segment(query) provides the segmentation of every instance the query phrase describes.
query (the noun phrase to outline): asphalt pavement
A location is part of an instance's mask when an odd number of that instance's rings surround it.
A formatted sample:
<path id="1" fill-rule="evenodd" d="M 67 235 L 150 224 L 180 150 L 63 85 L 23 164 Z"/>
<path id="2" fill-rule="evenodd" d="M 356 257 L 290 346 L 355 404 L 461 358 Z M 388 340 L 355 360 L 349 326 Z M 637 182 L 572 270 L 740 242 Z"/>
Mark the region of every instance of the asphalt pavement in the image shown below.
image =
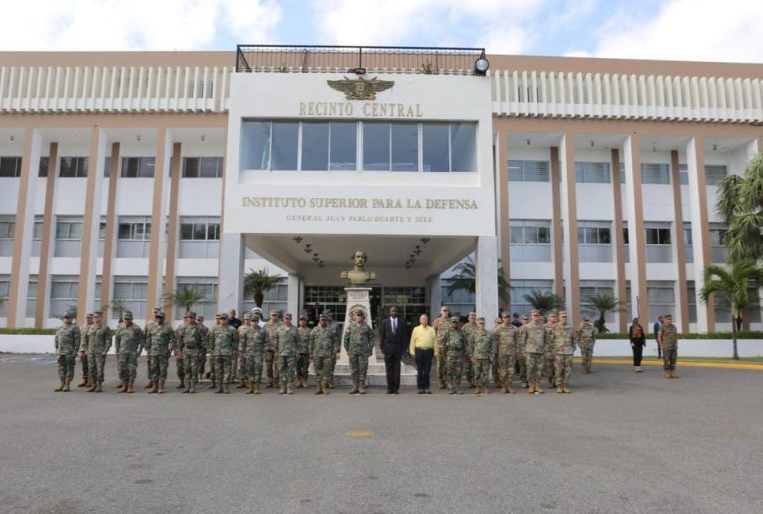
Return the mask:
<path id="1" fill-rule="evenodd" d="M 415 388 L 405 387 L 399 396 L 387 396 L 383 388 L 372 388 L 366 396 L 347 395 L 348 388 L 336 389 L 330 396 L 313 396 L 311 388 L 285 398 L 270 388 L 257 397 L 233 388 L 231 395 L 216 395 L 203 384 L 199 395 L 182 395 L 171 381 L 168 395 L 145 394 L 145 362 L 141 359 L 135 395 L 117 394 L 114 361 L 109 357 L 104 394 L 77 389 L 69 393 L 53 393 L 57 380 L 56 363 L 0 354 L 0 512 L 28 514 L 123 513 L 389 513 L 763 513 L 763 479 L 760 472 L 763 435 L 762 371 L 707 368 L 679 369 L 680 380 L 667 380 L 656 367 L 637 375 L 626 364 L 595 365 L 592 376 L 573 371 L 571 395 L 503 394 L 450 396 L 436 389 L 433 395 L 416 395 Z"/>

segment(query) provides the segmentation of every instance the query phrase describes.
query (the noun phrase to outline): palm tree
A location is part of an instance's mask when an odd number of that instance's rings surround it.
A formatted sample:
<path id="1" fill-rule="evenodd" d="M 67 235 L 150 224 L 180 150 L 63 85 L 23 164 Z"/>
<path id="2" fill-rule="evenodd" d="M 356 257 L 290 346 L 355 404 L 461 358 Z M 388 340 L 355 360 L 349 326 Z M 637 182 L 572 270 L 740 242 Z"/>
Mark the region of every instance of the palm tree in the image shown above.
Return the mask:
<path id="1" fill-rule="evenodd" d="M 606 294 L 597 294 L 588 297 L 587 302 L 587 306 L 592 310 L 596 311 L 599 316 L 594 325 L 599 333 L 603 333 L 608 332 L 605 319 L 607 312 L 623 311 L 625 303 L 623 300 L 618 299 Z"/>
<path id="2" fill-rule="evenodd" d="M 731 263 L 731 268 L 715 264 L 706 266 L 704 270 L 704 279 L 705 285 L 700 291 L 700 298 L 702 302 L 707 303 L 712 295 L 720 296 L 723 302 L 730 306 L 731 317 L 733 352 L 733 359 L 739 360 L 735 320 L 739 312 L 747 309 L 750 304 L 749 287 L 754 284 L 763 284 L 763 269 L 750 260 Z"/>
<path id="3" fill-rule="evenodd" d="M 123 322 L 123 316 L 124 312 L 128 310 L 128 305 L 124 300 L 118 299 L 114 299 L 108 306 L 111 310 L 114 315 L 115 313 L 119 323 Z"/>
<path id="4" fill-rule="evenodd" d="M 193 307 L 195 305 L 206 299 L 206 298 L 197 288 L 190 286 L 184 285 L 174 293 L 172 293 L 165 297 L 165 304 L 169 306 L 175 305 L 181 307 L 184 312 L 190 311 Z"/>
<path id="5" fill-rule="evenodd" d="M 267 266 L 261 270 L 256 271 L 250 268 L 250 272 L 244 278 L 244 293 L 253 295 L 254 301 L 257 307 L 262 307 L 264 297 L 264 293 L 271 289 L 280 282 L 280 277 L 276 275 L 269 275 Z"/>
<path id="6" fill-rule="evenodd" d="M 470 255 L 454 268 L 456 274 L 449 278 L 445 279 L 449 284 L 446 289 L 447 295 L 452 295 L 455 291 L 462 290 L 472 294 L 476 293 L 476 266 L 474 261 Z M 499 298 L 501 302 L 508 303 L 510 296 L 510 286 L 504 274 L 499 262 L 497 280 Z"/>
<path id="7" fill-rule="evenodd" d="M 534 309 L 539 311 L 542 316 L 544 316 L 549 312 L 554 310 L 563 309 L 565 306 L 565 301 L 563 297 L 553 292 L 533 290 L 530 293 L 523 295 L 524 300 L 528 302 Z"/>
<path id="8" fill-rule="evenodd" d="M 748 259 L 754 261 L 763 257 L 763 154 L 758 154 L 750 163 L 744 172 L 744 177 L 732 174 L 725 177 L 718 185 L 718 199 L 716 210 L 719 216 L 729 227 L 723 241 L 729 252 L 729 262 L 739 261 Z"/>

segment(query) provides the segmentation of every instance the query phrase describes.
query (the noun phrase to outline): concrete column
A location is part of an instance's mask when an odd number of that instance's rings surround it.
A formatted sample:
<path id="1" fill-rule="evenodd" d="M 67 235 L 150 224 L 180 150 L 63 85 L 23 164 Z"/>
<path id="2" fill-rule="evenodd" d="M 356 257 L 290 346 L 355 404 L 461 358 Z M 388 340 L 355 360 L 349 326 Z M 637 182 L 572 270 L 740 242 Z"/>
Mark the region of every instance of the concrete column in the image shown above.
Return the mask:
<path id="1" fill-rule="evenodd" d="M 300 284 L 301 280 L 299 275 L 291 273 L 289 272 L 287 284 L 287 311 L 292 313 L 295 318 L 298 317 L 301 311 Z"/>
<path id="2" fill-rule="evenodd" d="M 551 187 L 552 193 L 552 241 L 554 268 L 554 280 L 553 289 L 556 294 L 562 297 L 564 285 L 563 250 L 562 219 L 562 210 L 560 194 L 561 190 L 561 176 L 559 147 L 550 147 L 550 154 Z"/>
<path id="3" fill-rule="evenodd" d="M 151 224 L 153 237 L 150 242 L 150 251 L 147 294 L 147 311 L 151 312 L 154 307 L 159 307 L 163 302 L 163 290 L 162 286 L 165 269 L 164 265 L 166 248 L 164 235 L 165 217 L 168 196 L 165 192 L 165 186 L 167 181 L 172 141 L 171 135 L 166 127 L 160 127 L 157 135 Z"/>
<path id="4" fill-rule="evenodd" d="M 426 280 L 426 285 L 427 299 L 429 306 L 429 316 L 432 323 L 439 315 L 439 310 L 443 303 L 441 283 L 441 277 L 438 273 L 437 275 L 430 275 Z"/>
<path id="5" fill-rule="evenodd" d="M 120 166 L 120 142 L 113 142 L 111 148 L 111 161 L 110 166 L 108 195 L 106 219 L 106 231 L 104 245 L 103 265 L 102 274 L 102 302 L 106 305 L 110 305 L 112 293 L 113 278 L 112 273 L 116 251 L 117 227 L 117 188 L 119 180 Z M 110 317 L 110 308 L 106 308 L 103 313 L 104 319 L 109 321 Z"/>
<path id="6" fill-rule="evenodd" d="M 104 131 L 95 125 L 92 130 L 91 135 L 86 188 L 85 209 L 83 221 L 82 246 L 81 248 L 78 307 L 78 321 L 80 325 L 85 323 L 86 314 L 95 310 L 95 284 L 96 284 L 100 219 L 101 215 L 104 161 L 102 157 L 105 151 L 106 137 Z"/>
<path id="7" fill-rule="evenodd" d="M 37 301 L 34 326 L 42 328 L 49 314 L 49 302 L 50 280 L 49 268 L 52 256 L 54 215 L 55 193 L 55 187 L 58 169 L 58 142 L 51 142 L 49 148 L 48 159 L 48 166 L 46 182 L 43 230 L 41 243 L 38 279 Z"/>
<path id="8" fill-rule="evenodd" d="M 633 315 L 645 320 L 650 320 L 647 307 L 646 286 L 646 253 L 643 211 L 643 198 L 640 167 L 639 136 L 635 133 L 626 137 L 623 150 L 626 179 L 626 186 L 629 238 L 631 293 L 631 300 L 633 308 Z"/>
<path id="9" fill-rule="evenodd" d="M 574 142 L 574 134 L 567 133 L 562 137 L 561 184 L 563 193 L 561 197 L 561 209 L 564 221 L 563 226 L 563 267 L 566 286 L 565 301 L 570 323 L 574 324 L 582 320 L 581 315 L 581 303 L 579 281 L 579 260 L 577 226 L 576 179 Z"/>
<path id="10" fill-rule="evenodd" d="M 175 289 L 175 273 L 178 245 L 179 215 L 179 191 L 181 167 L 181 158 L 182 144 L 178 142 L 173 144 L 173 153 L 171 162 L 168 222 L 167 241 L 167 248 L 165 272 L 165 283 L 164 294 L 169 295 L 173 294 Z"/>
<path id="11" fill-rule="evenodd" d="M 625 300 L 626 290 L 624 244 L 622 226 L 623 228 L 622 201 L 622 187 L 620 181 L 620 164 L 619 149 L 611 149 L 611 164 L 613 188 L 613 204 L 614 218 L 613 237 L 615 262 L 617 273 L 616 297 L 621 300 Z M 627 329 L 627 313 L 623 311 L 617 314 L 619 322 L 618 325 L 620 333 L 625 333 Z"/>
<path id="12" fill-rule="evenodd" d="M 497 195 L 497 221 L 500 264 L 505 278 L 510 284 L 510 234 L 509 201 L 508 158 L 508 133 L 500 133 L 497 137 L 496 152 L 495 161 L 498 168 L 496 175 L 497 179 L 496 187 Z M 510 298 L 505 307 L 508 312 L 511 312 Z M 439 316 L 439 311 L 432 311 L 435 315 Z"/>
<path id="13" fill-rule="evenodd" d="M 498 294 L 497 273 L 498 268 L 497 259 L 498 255 L 497 248 L 497 240 L 496 236 L 479 236 L 477 240 L 475 255 L 476 303 L 476 311 L 478 315 L 486 318 L 493 318 L 498 315 Z"/>
<path id="14" fill-rule="evenodd" d="M 683 221 L 680 178 L 679 167 L 679 156 L 678 151 L 674 150 L 671 153 L 671 178 L 673 191 L 674 209 L 674 217 L 675 257 L 674 261 L 676 264 L 677 292 L 678 304 L 676 307 L 676 312 L 677 318 L 675 322 L 680 328 L 681 332 L 689 333 L 689 318 L 688 295 L 686 284 L 686 275 L 685 244 L 683 236 Z"/>
<path id="15" fill-rule="evenodd" d="M 689 140 L 686 147 L 689 194 L 694 259 L 695 281 L 695 289 L 697 293 L 697 332 L 704 332 L 713 331 L 715 327 L 714 316 L 714 300 L 710 298 L 705 309 L 701 308 L 703 304 L 699 299 L 699 293 L 704 286 L 704 269 L 706 265 L 712 262 L 710 248 L 709 227 L 706 184 L 704 164 L 703 141 L 700 135 Z"/>
<path id="16" fill-rule="evenodd" d="M 7 327 L 21 327 L 25 325 L 26 310 L 29 276 L 29 266 L 31 255 L 37 180 L 41 150 L 41 136 L 38 130 L 27 127 L 24 138 L 24 149 L 22 157 L 22 165 L 17 206 L 13 260 L 13 265 L 11 271 L 7 312 Z"/>
<path id="17" fill-rule="evenodd" d="M 220 267 L 218 295 L 218 310 L 228 310 L 234 307 L 238 312 L 242 312 L 243 304 L 244 250 L 243 235 L 236 233 L 222 233 L 220 244 Z"/>

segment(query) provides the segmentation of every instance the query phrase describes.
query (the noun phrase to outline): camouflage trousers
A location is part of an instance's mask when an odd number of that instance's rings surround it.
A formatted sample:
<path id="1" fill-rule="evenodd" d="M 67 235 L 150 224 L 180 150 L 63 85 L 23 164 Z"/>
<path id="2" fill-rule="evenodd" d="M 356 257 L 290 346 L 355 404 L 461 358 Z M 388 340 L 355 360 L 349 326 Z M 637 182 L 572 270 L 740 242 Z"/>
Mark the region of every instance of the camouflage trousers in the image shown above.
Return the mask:
<path id="1" fill-rule="evenodd" d="M 591 369 L 591 365 L 593 353 L 593 346 L 589 347 L 585 347 L 581 346 L 582 368 L 584 371 L 588 371 Z"/>
<path id="2" fill-rule="evenodd" d="M 488 387 L 489 383 L 490 363 L 489 359 L 473 358 L 472 361 L 474 376 L 474 381 L 477 387 Z"/>
<path id="3" fill-rule="evenodd" d="M 292 356 L 279 356 L 278 360 L 280 383 L 281 387 L 290 386 L 294 381 L 296 373 L 296 357 Z"/>
<path id="4" fill-rule="evenodd" d="M 216 381 L 216 358 L 210 354 L 209 358 L 210 368 L 210 376 L 212 381 Z"/>
<path id="5" fill-rule="evenodd" d="M 207 359 L 206 352 L 202 351 L 203 352 L 199 352 L 197 362 L 197 367 L 200 378 L 204 375 L 206 364 Z"/>
<path id="6" fill-rule="evenodd" d="M 336 362 L 332 357 L 326 356 L 319 356 L 314 358 L 313 365 L 317 383 L 319 383 L 322 381 L 328 381 L 331 373 L 332 365 L 332 361 Z"/>
<path id="7" fill-rule="evenodd" d="M 297 358 L 296 365 L 296 374 L 297 378 L 307 381 L 308 380 L 309 358 L 309 353 L 300 353 Z"/>
<path id="8" fill-rule="evenodd" d="M 369 354 L 349 354 L 350 362 L 351 375 L 353 383 L 357 383 L 359 381 L 366 381 L 367 377 L 368 363 Z"/>
<path id="9" fill-rule="evenodd" d="M 455 392 L 459 391 L 463 374 L 464 364 L 464 356 L 460 355 L 446 355 L 447 381 L 451 391 Z"/>
<path id="10" fill-rule="evenodd" d="M 152 382 L 163 381 L 167 380 L 168 358 L 166 355 L 149 356 L 149 367 L 150 371 L 149 378 Z"/>
<path id="11" fill-rule="evenodd" d="M 474 381 L 474 372 L 472 358 L 469 356 L 465 356 L 464 361 L 464 377 L 466 380 L 467 384 L 471 385 Z"/>
<path id="12" fill-rule="evenodd" d="M 104 375 L 105 357 L 97 353 L 92 353 L 87 356 L 88 368 L 88 375 L 92 381 L 97 382 L 104 382 Z"/>
<path id="13" fill-rule="evenodd" d="M 553 352 L 545 352 L 544 357 L 542 374 L 542 378 L 547 378 L 553 382 L 554 379 L 555 355 Z"/>
<path id="14" fill-rule="evenodd" d="M 499 356 L 497 359 L 498 375 L 500 383 L 503 385 L 511 386 L 514 379 L 515 371 L 515 358 L 513 353 L 509 355 Z"/>
<path id="15" fill-rule="evenodd" d="M 568 387 L 572 369 L 573 355 L 565 355 L 557 354 L 555 357 L 555 384 L 557 388 L 562 386 Z"/>
<path id="16" fill-rule="evenodd" d="M 494 353 L 491 363 L 491 374 L 493 379 L 496 386 L 500 386 L 500 373 L 499 368 L 498 355 Z"/>
<path id="17" fill-rule="evenodd" d="M 278 383 L 279 379 L 279 366 L 277 362 L 277 359 L 273 351 L 266 351 L 264 355 L 264 359 L 265 375 L 266 382 Z"/>
<path id="18" fill-rule="evenodd" d="M 262 379 L 263 363 L 263 355 L 248 355 L 245 360 L 248 367 L 246 374 L 247 378 L 255 384 L 260 384 Z"/>
<path id="19" fill-rule="evenodd" d="M 147 355 L 146 364 L 147 362 L 147 377 L 149 381 L 153 381 L 152 375 L 152 369 L 153 363 L 151 358 L 150 355 Z"/>
<path id="20" fill-rule="evenodd" d="M 526 371 L 528 383 L 539 383 L 542 379 L 543 366 L 545 361 L 545 355 L 542 353 L 526 353 Z"/>
<path id="21" fill-rule="evenodd" d="M 335 373 L 336 363 L 339 357 L 339 354 L 336 354 L 334 359 L 331 359 L 329 365 L 328 373 L 326 377 L 326 379 L 333 387 L 334 381 L 334 377 Z"/>
<path id="22" fill-rule="evenodd" d="M 677 348 L 663 348 L 662 354 L 663 360 L 663 369 L 666 371 L 673 371 L 676 369 L 677 353 Z"/>
<path id="23" fill-rule="evenodd" d="M 180 368 L 182 370 L 182 376 L 181 378 L 186 379 L 191 383 L 198 383 L 199 378 L 198 371 L 199 354 L 199 350 L 192 349 L 184 351 L 184 359 L 177 359 L 183 365 L 178 367 L 178 374 L 180 378 Z"/>
<path id="24" fill-rule="evenodd" d="M 89 378 L 89 369 L 88 356 L 89 355 L 85 354 L 80 357 L 82 374 L 82 378 L 87 381 Z"/>
<path id="25" fill-rule="evenodd" d="M 519 364 L 519 380 L 523 383 L 527 383 L 527 373 L 526 360 L 526 356 L 523 352 L 519 352 L 516 358 Z"/>
<path id="26" fill-rule="evenodd" d="M 127 353 L 123 354 L 119 354 L 118 358 L 120 363 L 120 381 L 125 383 L 135 380 L 137 373 L 137 356 L 133 353 Z"/>
<path id="27" fill-rule="evenodd" d="M 437 378 L 440 383 L 449 383 L 449 377 L 447 363 L 447 357 L 446 352 L 442 345 L 440 345 L 438 353 L 435 357 L 436 373 Z"/>
<path id="28" fill-rule="evenodd" d="M 70 381 L 74 378 L 75 364 L 75 355 L 57 355 L 58 371 L 59 379 L 62 381 L 68 380 Z"/>
<path id="29" fill-rule="evenodd" d="M 232 355 L 219 355 L 212 357 L 215 364 L 215 379 L 219 388 L 224 383 L 230 383 L 232 379 L 232 372 L 231 368 L 232 360 Z"/>
<path id="30" fill-rule="evenodd" d="M 238 359 L 238 364 L 239 368 L 238 373 L 238 378 L 242 380 L 248 380 L 250 379 L 248 359 L 248 356 L 242 354 Z"/>
<path id="31" fill-rule="evenodd" d="M 186 367 L 185 358 L 176 355 L 176 370 L 177 376 L 179 380 L 184 380 L 186 375 L 185 376 L 185 371 Z"/>
<path id="32" fill-rule="evenodd" d="M 121 359 L 120 361 L 119 356 L 117 353 L 116 357 L 117 375 L 120 379 L 121 380 L 122 366 Z"/>

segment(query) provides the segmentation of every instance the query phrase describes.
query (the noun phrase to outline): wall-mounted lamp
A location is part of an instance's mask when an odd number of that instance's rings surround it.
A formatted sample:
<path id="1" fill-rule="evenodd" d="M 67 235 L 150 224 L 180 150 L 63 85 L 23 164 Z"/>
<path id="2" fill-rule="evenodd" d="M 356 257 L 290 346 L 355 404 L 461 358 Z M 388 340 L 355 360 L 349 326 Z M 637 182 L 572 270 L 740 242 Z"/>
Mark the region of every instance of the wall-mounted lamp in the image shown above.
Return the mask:
<path id="1" fill-rule="evenodd" d="M 139 133 L 136 137 L 136 139 L 139 143 L 141 140 L 141 136 Z"/>
<path id="2" fill-rule="evenodd" d="M 203 134 L 201 134 L 200 139 L 203 143 L 205 140 L 205 135 Z"/>

